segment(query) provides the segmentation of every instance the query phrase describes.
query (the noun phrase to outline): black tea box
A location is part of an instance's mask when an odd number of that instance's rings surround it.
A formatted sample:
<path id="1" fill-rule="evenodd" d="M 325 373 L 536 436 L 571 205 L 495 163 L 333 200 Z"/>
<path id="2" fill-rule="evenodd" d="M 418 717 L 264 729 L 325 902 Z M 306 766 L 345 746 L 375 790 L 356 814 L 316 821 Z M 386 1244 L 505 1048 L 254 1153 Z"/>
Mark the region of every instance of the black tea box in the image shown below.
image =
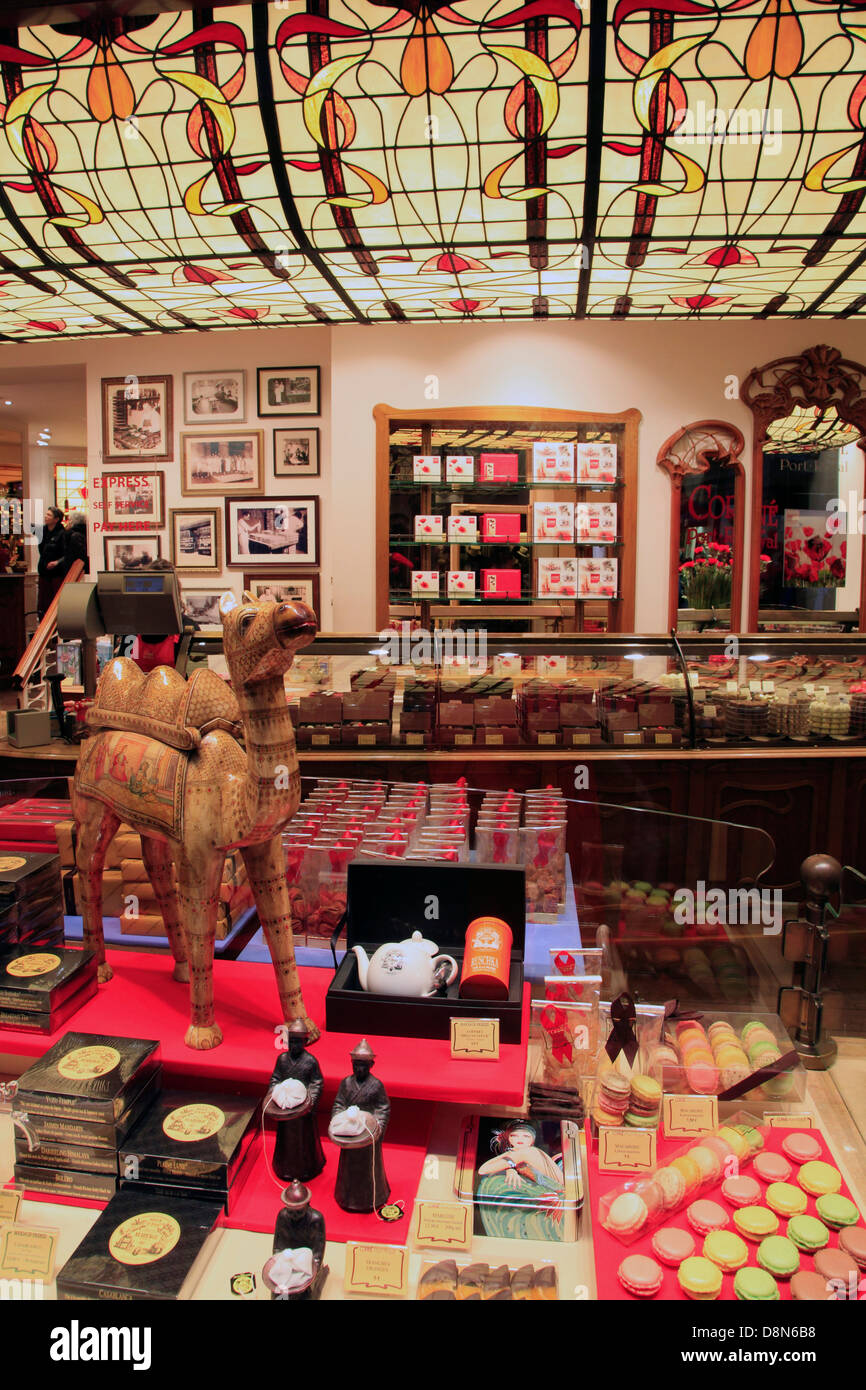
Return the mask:
<path id="1" fill-rule="evenodd" d="M 102 1173 L 66 1168 L 57 1168 L 24 1162 L 16 1162 L 13 1169 L 15 1182 L 30 1191 L 105 1202 L 114 1196 L 117 1186 L 117 1179 L 114 1173 Z"/>
<path id="2" fill-rule="evenodd" d="M 122 1144 L 119 1154 L 119 1173 L 123 1179 L 141 1183 L 169 1184 L 192 1191 L 207 1192 L 226 1200 L 258 1135 L 259 1102 L 246 1096 L 171 1090 L 162 1092 Z"/>
<path id="3" fill-rule="evenodd" d="M 83 1145 L 92 1152 L 109 1150 L 116 1164 L 116 1153 L 128 1133 L 143 1115 L 160 1090 L 162 1068 L 159 1064 L 145 1076 L 145 1082 L 121 1116 L 115 1121 L 102 1122 L 80 1119 L 75 1113 L 41 1114 L 28 1111 L 28 1129 L 37 1143 L 48 1142 L 59 1151 L 62 1145 L 68 1145 L 71 1151 Z M 18 1134 L 15 1141 L 27 1144 L 26 1136 Z M 24 1151 L 18 1156 L 24 1161 Z"/>
<path id="4" fill-rule="evenodd" d="M 57 1276 L 57 1300 L 175 1300 L 182 1296 L 182 1290 L 220 1214 L 220 1203 L 214 1199 L 179 1197 L 153 1189 L 124 1189 L 113 1197 Z"/>
<path id="5" fill-rule="evenodd" d="M 0 949 L 0 1012 L 17 1011 L 24 1014 L 37 1013 L 51 1013 L 67 997 L 74 994 L 92 980 L 95 984 L 97 973 L 97 960 L 95 952 L 62 948 L 51 950 L 33 950 L 24 945 Z"/>
<path id="6" fill-rule="evenodd" d="M 96 995 L 98 986 L 95 972 L 76 990 L 67 996 L 48 1012 L 25 1012 L 6 1006 L 0 993 L 0 1026 L 12 1030 L 38 1032 L 50 1034 L 55 1032 L 87 1002 Z"/>
<path id="7" fill-rule="evenodd" d="M 18 1091 L 19 1106 L 30 1114 L 74 1114 L 77 1119 L 114 1123 L 124 1113 L 158 1064 L 159 1041 L 70 1031 L 20 1076 Z"/>

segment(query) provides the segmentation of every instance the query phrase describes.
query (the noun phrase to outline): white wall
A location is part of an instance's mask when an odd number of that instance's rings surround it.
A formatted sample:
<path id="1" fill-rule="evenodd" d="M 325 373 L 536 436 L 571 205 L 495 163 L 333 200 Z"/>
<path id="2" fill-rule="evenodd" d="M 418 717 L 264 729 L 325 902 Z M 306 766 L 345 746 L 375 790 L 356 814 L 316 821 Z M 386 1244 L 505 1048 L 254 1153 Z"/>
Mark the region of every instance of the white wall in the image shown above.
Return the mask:
<path id="1" fill-rule="evenodd" d="M 48 383 L 52 364 L 83 363 L 87 369 L 87 461 L 94 477 L 101 471 L 101 377 L 172 372 L 174 377 L 175 439 L 183 426 L 182 373 L 187 370 L 246 367 L 249 399 L 254 403 L 256 366 L 321 364 L 323 406 L 321 429 L 322 476 L 294 488 L 273 476 L 272 429 L 283 421 L 247 421 L 265 430 L 265 491 L 318 495 L 321 500 L 323 630 L 371 631 L 374 621 L 375 536 L 374 531 L 375 433 L 371 409 L 379 401 L 399 408 L 460 407 L 471 405 L 547 406 L 592 411 L 640 410 L 636 630 L 661 632 L 666 627 L 669 508 L 668 482 L 655 461 L 660 445 L 676 428 L 704 418 L 722 418 L 738 425 L 746 437 L 747 505 L 750 500 L 751 414 L 738 400 L 725 399 L 726 377 L 744 378 L 753 367 L 827 341 L 856 361 L 866 361 L 866 328 L 856 322 L 826 321 L 743 323 L 545 323 L 315 326 L 295 329 L 254 329 L 0 347 L 0 367 L 44 366 Z M 167 508 L 191 505 L 180 493 L 179 463 L 166 464 Z M 424 397 L 429 376 L 438 376 L 438 400 Z M 169 554 L 168 531 L 163 533 L 163 552 Z"/>

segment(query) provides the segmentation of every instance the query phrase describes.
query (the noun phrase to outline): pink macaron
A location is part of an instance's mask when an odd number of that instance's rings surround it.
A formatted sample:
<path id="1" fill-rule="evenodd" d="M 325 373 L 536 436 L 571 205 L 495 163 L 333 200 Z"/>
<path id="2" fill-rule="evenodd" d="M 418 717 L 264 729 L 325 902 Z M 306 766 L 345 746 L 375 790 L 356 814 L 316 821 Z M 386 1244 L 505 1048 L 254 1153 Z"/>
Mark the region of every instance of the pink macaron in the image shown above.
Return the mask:
<path id="1" fill-rule="evenodd" d="M 770 1151 L 763 1151 L 756 1155 L 753 1164 L 753 1171 L 764 1181 L 768 1183 L 788 1180 L 792 1171 L 790 1163 L 780 1154 Z"/>
<path id="2" fill-rule="evenodd" d="M 783 1153 L 795 1163 L 801 1165 L 809 1161 L 820 1160 L 823 1156 L 823 1151 L 820 1144 L 815 1137 L 807 1133 L 795 1132 L 785 1137 L 782 1144 Z"/>
<path id="3" fill-rule="evenodd" d="M 687 1209 L 686 1214 L 688 1222 L 698 1234 L 705 1235 L 712 1231 L 722 1229 L 728 1226 L 730 1222 L 729 1214 L 717 1203 L 706 1199 L 702 1199 L 692 1203 Z"/>
<path id="4" fill-rule="evenodd" d="M 728 1204 L 735 1208 L 762 1204 L 763 1190 L 758 1182 L 750 1176 L 738 1176 L 726 1179 L 721 1188 L 721 1195 Z"/>
<path id="5" fill-rule="evenodd" d="M 646 1256 L 635 1254 L 626 1257 L 619 1266 L 617 1273 L 619 1281 L 626 1292 L 636 1297 L 649 1298 L 654 1297 L 660 1290 L 664 1277 L 662 1268 L 656 1261 Z"/>
<path id="6" fill-rule="evenodd" d="M 662 1264 L 672 1267 L 677 1267 L 695 1252 L 695 1242 L 690 1233 L 678 1227 L 669 1226 L 658 1229 L 654 1234 L 652 1240 L 652 1252 Z"/>

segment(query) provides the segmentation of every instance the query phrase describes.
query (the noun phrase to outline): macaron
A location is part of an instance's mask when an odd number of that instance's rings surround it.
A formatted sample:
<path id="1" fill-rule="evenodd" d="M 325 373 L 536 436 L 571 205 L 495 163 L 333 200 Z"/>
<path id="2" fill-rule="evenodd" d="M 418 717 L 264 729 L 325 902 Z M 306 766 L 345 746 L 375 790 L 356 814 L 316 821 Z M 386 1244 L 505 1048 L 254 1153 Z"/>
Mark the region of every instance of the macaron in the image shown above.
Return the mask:
<path id="1" fill-rule="evenodd" d="M 756 1154 L 753 1164 L 754 1173 L 765 1182 L 770 1183 L 787 1181 L 792 1171 L 791 1165 L 782 1155 L 769 1151 Z"/>
<path id="2" fill-rule="evenodd" d="M 704 1199 L 694 1202 L 687 1208 L 686 1215 L 688 1222 L 698 1234 L 705 1235 L 712 1231 L 723 1229 L 729 1225 L 729 1215 L 718 1203 Z"/>
<path id="3" fill-rule="evenodd" d="M 695 1254 L 695 1242 L 690 1233 L 681 1228 L 672 1226 L 659 1228 L 654 1234 L 652 1240 L 652 1252 L 662 1264 L 678 1268 L 682 1261 Z"/>
<path id="4" fill-rule="evenodd" d="M 722 1289 L 723 1279 L 721 1270 L 711 1261 L 701 1256 L 692 1256 L 685 1259 L 680 1265 L 677 1272 L 677 1277 L 681 1290 L 691 1299 L 705 1301 L 718 1299 Z"/>
<path id="5" fill-rule="evenodd" d="M 768 1186 L 765 1195 L 765 1202 L 768 1207 L 779 1215 L 788 1217 L 804 1213 L 807 1208 L 807 1199 L 805 1193 L 799 1188 L 787 1182 L 774 1182 Z"/>
<path id="6" fill-rule="evenodd" d="M 615 1198 L 601 1223 L 613 1234 L 620 1237 L 632 1236 L 642 1229 L 648 1218 L 648 1209 L 642 1198 L 632 1192 L 624 1192 Z"/>
<path id="7" fill-rule="evenodd" d="M 662 1268 L 656 1261 L 647 1256 L 634 1254 L 626 1257 L 618 1268 L 617 1275 L 620 1283 L 627 1292 L 636 1297 L 650 1298 L 655 1296 L 660 1290 L 664 1277 Z"/>
<path id="8" fill-rule="evenodd" d="M 866 1230 L 862 1226 L 845 1228 L 840 1234 L 838 1240 L 838 1248 L 846 1256 L 854 1260 L 860 1269 L 866 1269 Z"/>
<path id="9" fill-rule="evenodd" d="M 785 1137 L 782 1144 L 782 1151 L 797 1165 L 820 1159 L 822 1155 L 822 1149 L 820 1144 L 811 1134 L 796 1132 Z"/>
<path id="10" fill-rule="evenodd" d="M 838 1249 L 827 1247 L 816 1252 L 814 1256 L 814 1269 L 826 1281 L 837 1281 L 846 1288 L 852 1284 L 856 1288 L 860 1277 L 858 1263 L 840 1245 Z"/>
<path id="11" fill-rule="evenodd" d="M 722 1126 L 718 1132 L 719 1136 L 731 1146 L 731 1150 L 741 1163 L 749 1157 L 750 1151 L 749 1144 L 744 1135 L 737 1129 L 731 1126 Z"/>
<path id="12" fill-rule="evenodd" d="M 835 1231 L 850 1226 L 856 1226 L 860 1218 L 859 1210 L 853 1201 L 841 1194 L 824 1194 L 816 1199 L 816 1209 L 818 1217 L 829 1227 Z"/>
<path id="13" fill-rule="evenodd" d="M 709 1259 L 724 1272 L 733 1272 L 746 1265 L 749 1255 L 748 1247 L 743 1239 L 734 1232 L 723 1230 L 714 1230 L 707 1235 L 703 1243 L 702 1253 L 705 1258 Z"/>
<path id="14" fill-rule="evenodd" d="M 829 1243 L 830 1233 L 824 1222 L 813 1216 L 801 1214 L 792 1217 L 787 1223 L 787 1237 L 802 1251 L 811 1253 L 824 1247 Z"/>
<path id="15" fill-rule="evenodd" d="M 842 1178 L 838 1170 L 826 1162 L 818 1161 L 808 1161 L 799 1168 L 798 1181 L 804 1191 L 815 1197 L 839 1193 L 842 1183 Z"/>
<path id="16" fill-rule="evenodd" d="M 733 1284 L 735 1299 L 742 1301 L 774 1301 L 780 1299 L 780 1293 L 775 1279 L 765 1270 L 752 1267 L 738 1269 Z"/>
<path id="17" fill-rule="evenodd" d="M 657 1169 L 654 1175 L 654 1179 L 662 1194 L 663 1208 L 668 1211 L 677 1209 L 684 1200 L 686 1195 L 686 1181 L 681 1171 L 670 1164 Z"/>
<path id="18" fill-rule="evenodd" d="M 832 1289 L 828 1288 L 828 1281 L 815 1271 L 800 1271 L 791 1278 L 790 1289 L 792 1299 L 796 1301 L 827 1301 L 833 1299 L 834 1293 Z"/>
<path id="19" fill-rule="evenodd" d="M 653 1114 L 628 1110 L 623 1117 L 623 1122 L 626 1127 L 638 1127 L 648 1129 L 655 1129 L 658 1125 L 660 1116 L 658 1111 Z"/>
<path id="20" fill-rule="evenodd" d="M 661 1105 L 662 1097 L 662 1086 L 653 1078 L 645 1075 L 639 1074 L 631 1077 L 631 1096 L 630 1109 L 637 1112 L 656 1113 Z"/>
<path id="21" fill-rule="evenodd" d="M 699 1166 L 692 1160 L 688 1154 L 683 1154 L 672 1160 L 670 1166 L 679 1171 L 685 1180 L 687 1196 L 701 1185 L 701 1178 Z"/>
<path id="22" fill-rule="evenodd" d="M 709 1184 L 715 1184 L 721 1176 L 722 1170 L 722 1161 L 717 1153 L 704 1145 L 696 1145 L 688 1151 L 689 1156 L 700 1170 L 702 1183 Z"/>
<path id="23" fill-rule="evenodd" d="M 764 1140 L 759 1130 L 752 1126 L 747 1124 L 741 1123 L 729 1127 L 742 1135 L 749 1146 L 749 1149 L 752 1155 L 756 1154 L 762 1150 L 764 1146 Z"/>
<path id="24" fill-rule="evenodd" d="M 739 1176 L 726 1179 L 721 1188 L 721 1195 L 732 1207 L 737 1208 L 760 1204 L 763 1190 L 758 1182 L 750 1176 Z"/>
<path id="25" fill-rule="evenodd" d="M 739 1233 L 748 1240 L 759 1241 L 777 1232 L 780 1224 L 779 1219 L 774 1213 L 764 1206 L 758 1205 L 741 1208 L 735 1211 L 733 1218 L 734 1226 Z"/>
<path id="26" fill-rule="evenodd" d="M 618 1072 L 611 1070 L 602 1075 L 599 1083 L 598 1104 L 606 1111 L 622 1115 L 628 1109 L 631 1089 L 630 1080 Z"/>
<path id="27" fill-rule="evenodd" d="M 715 1095 L 718 1089 L 719 1075 L 716 1065 L 707 1062 L 702 1061 L 686 1065 L 686 1078 L 690 1090 L 696 1094 L 705 1095 Z"/>
<path id="28" fill-rule="evenodd" d="M 800 1269 L 800 1254 L 795 1244 L 785 1236 L 772 1235 L 765 1238 L 758 1247 L 757 1254 L 758 1264 L 777 1279 L 788 1279 Z"/>

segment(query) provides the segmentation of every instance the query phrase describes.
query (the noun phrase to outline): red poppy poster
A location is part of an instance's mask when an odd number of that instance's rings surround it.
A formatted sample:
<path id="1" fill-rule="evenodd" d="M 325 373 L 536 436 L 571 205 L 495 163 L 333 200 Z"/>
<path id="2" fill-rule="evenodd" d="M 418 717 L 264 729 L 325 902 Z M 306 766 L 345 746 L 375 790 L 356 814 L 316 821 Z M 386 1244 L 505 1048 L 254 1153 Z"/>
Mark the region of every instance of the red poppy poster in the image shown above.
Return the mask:
<path id="1" fill-rule="evenodd" d="M 837 588 L 843 586 L 846 578 L 847 538 L 844 531 L 832 531 L 828 526 L 829 519 L 826 511 L 802 511 L 798 509 L 785 510 L 784 517 L 784 582 L 787 586 L 813 588 Z"/>

